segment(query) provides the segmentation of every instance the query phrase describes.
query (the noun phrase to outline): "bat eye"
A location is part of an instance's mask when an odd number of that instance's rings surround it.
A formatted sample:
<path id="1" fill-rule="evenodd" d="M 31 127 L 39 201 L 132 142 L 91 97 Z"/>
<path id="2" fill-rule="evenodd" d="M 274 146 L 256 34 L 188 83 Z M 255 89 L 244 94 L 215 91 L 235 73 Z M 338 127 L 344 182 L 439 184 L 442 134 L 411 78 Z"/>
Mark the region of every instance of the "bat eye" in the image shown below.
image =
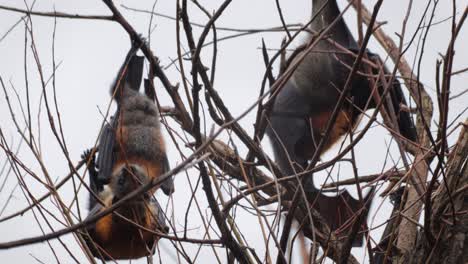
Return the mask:
<path id="1" fill-rule="evenodd" d="M 126 180 L 125 181 L 125 177 L 121 176 L 120 178 L 119 176 L 118 184 L 120 185 L 124 185 Z"/>

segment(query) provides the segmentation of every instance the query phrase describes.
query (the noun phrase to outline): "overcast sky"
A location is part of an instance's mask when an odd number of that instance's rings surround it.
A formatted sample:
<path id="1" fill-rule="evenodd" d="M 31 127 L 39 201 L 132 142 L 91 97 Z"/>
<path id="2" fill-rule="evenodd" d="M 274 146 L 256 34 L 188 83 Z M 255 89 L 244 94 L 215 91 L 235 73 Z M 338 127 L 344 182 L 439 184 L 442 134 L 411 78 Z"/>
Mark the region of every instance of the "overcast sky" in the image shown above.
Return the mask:
<path id="1" fill-rule="evenodd" d="M 53 71 L 52 60 L 52 44 L 54 25 L 56 21 L 55 46 L 57 97 L 66 141 L 72 160 L 78 162 L 83 150 L 94 146 L 109 100 L 108 89 L 116 75 L 130 44 L 127 34 L 117 23 L 95 20 L 56 19 L 32 16 L 34 37 L 45 78 L 49 79 Z M 284 33 L 262 33 L 219 42 L 215 87 L 233 114 L 238 116 L 255 101 L 260 89 L 264 68 L 260 47 L 263 38 L 268 47 L 275 49 L 280 46 Z M 15 27 L 23 14 L 0 10 L 0 76 L 5 84 L 15 105 L 15 114 L 23 126 L 20 110 L 11 87 L 16 89 L 24 103 L 26 90 L 24 61 L 25 37 L 25 25 L 21 22 Z M 152 24 L 156 26 L 149 39 L 148 34 L 150 15 L 124 9 L 120 4 L 134 8 L 151 10 L 154 1 L 116 1 L 117 6 L 136 30 L 151 41 L 151 48 L 160 59 L 162 66 L 168 65 L 176 56 L 175 21 L 155 16 Z M 68 164 L 50 130 L 44 108 L 40 114 L 41 125 L 39 130 L 36 116 L 42 90 L 36 65 L 28 41 L 27 70 L 34 131 L 41 132 L 42 157 L 53 179 L 59 180 L 69 173 Z M 267 28 L 281 25 L 274 0 L 259 0 L 255 1 L 235 0 L 217 22 L 216 26 L 245 29 Z M 433 27 L 429 33 L 421 70 L 419 77 L 433 97 L 435 93 L 434 77 L 436 60 L 445 52 L 450 36 L 450 18 L 452 10 L 451 1 L 441 1 L 436 11 L 434 21 L 439 23 Z M 396 147 L 392 142 L 387 131 L 375 126 L 356 148 L 359 174 L 364 175 L 378 173 L 394 165 L 393 161 L 384 165 L 387 146 L 392 143 L 391 154 L 396 163 L 399 158 Z M 83 0 L 79 1 L 55 1 L 37 0 L 34 6 L 35 11 L 59 11 L 77 14 L 91 14 L 110 15 L 102 1 Z M 46 263 L 56 262 L 54 256 L 46 242 L 35 245 L 0 251 L 0 258 L 2 263 L 31 263 L 37 260 Z M 0 242 L 41 235 L 33 214 L 29 212 L 23 216 L 0 224 Z M 16 174 L 10 173 L 7 165 L 6 170 L 0 172 L 0 184 L 6 183 L 0 194 L 0 211 L 12 194 L 12 200 L 1 214 L 0 218 L 25 207 L 27 202 L 17 183 Z M 179 230 L 183 229 L 184 217 L 190 193 L 188 179 L 195 185 L 198 175 L 195 170 L 177 175 L 175 183 L 174 204 L 175 224 Z M 408 1 L 394 1 L 386 0 L 383 5 L 377 19 L 388 22 L 382 28 L 397 42 L 395 32 L 400 32 Z M 239 226 L 251 246 L 263 257 L 265 249 L 257 218 L 239 209 L 237 217 Z M 306 22 L 309 18 L 311 7 L 310 0 L 282 1 L 282 8 L 287 24 Z M 10 145 L 16 147 L 21 140 L 13 123 L 2 90 L 0 98 L 0 127 Z M 466 67 L 468 33 L 466 24 L 456 44 L 456 57 L 454 71 Z M 371 228 L 384 222 L 391 210 L 389 203 L 376 199 L 370 215 Z M 413 36 L 427 1 L 415 1 L 408 25 L 407 36 Z M 203 235 L 200 218 L 196 208 L 191 208 L 189 222 L 190 236 L 199 238 Z M 162 263 L 176 263 L 176 252 L 171 243 L 161 239 L 160 245 Z M 27 147 L 23 145 L 18 155 L 28 167 L 42 177 L 42 172 Z M 467 107 L 468 94 L 451 101 L 450 110 L 450 122 Z M 175 0 L 159 0 L 154 11 L 175 17 Z M 458 94 L 468 88 L 467 73 L 452 78 L 452 94 Z M 50 242 L 62 263 L 73 263 L 73 259 L 56 239 Z M 82 263 L 87 261 L 71 235 L 66 235 L 62 239 Z M 33 194 L 38 197 L 48 191 L 35 180 L 27 175 L 25 180 Z M 180 155 L 166 134 L 170 163 L 173 167 L 182 161 Z M 214 255 L 211 248 L 203 247 L 198 260 L 202 263 L 213 263 Z M 64 200 L 70 204 L 73 197 L 73 185 L 69 183 L 59 191 Z M 251 113 L 240 121 L 244 128 L 252 135 L 255 114 Z M 158 82 L 157 93 L 162 106 L 172 106 L 172 102 Z M 206 23 L 206 17 L 191 5 L 190 16 L 192 22 Z M 349 164 L 342 163 L 333 170 L 333 175 L 352 175 Z M 352 32 L 356 32 L 356 21 L 354 9 L 350 9 L 345 18 Z M 180 82 L 180 75 L 174 66 L 165 71 L 173 84 Z M 411 65 L 417 58 L 416 40 L 405 55 Z M 23 1 L 0 0 L 0 5 L 26 9 Z M 373 38 L 368 48 L 385 58 L 386 54 Z M 197 194 L 203 213 L 209 213 L 203 191 L 199 189 Z M 209 10 L 215 10 L 221 1 L 199 1 Z M 79 194 L 80 208 L 86 208 L 87 192 L 82 188 Z M 191 244 L 183 244 L 190 256 L 195 256 L 199 247 Z M 202 59 L 207 64 L 211 62 L 211 48 L 207 47 L 202 54 Z M 46 201 L 43 206 L 59 215 L 52 202 Z M 365 261 L 362 249 L 352 250 L 360 261 Z M 382 227 L 372 231 L 371 235 L 376 240 L 380 238 Z M 457 0 L 459 15 L 468 1 Z M 61 224 L 47 216 L 56 230 L 63 228 Z M 337 154 L 335 148 L 322 157 L 326 160 Z M 166 206 L 167 197 L 158 193 L 157 197 Z M 0 154 L 0 165 L 4 164 L 6 158 L 3 150 Z M 218 37 L 227 36 L 233 32 L 218 31 Z M 370 10 L 376 1 L 363 1 Z M 238 144 L 241 156 L 245 156 L 245 148 Z M 340 0 L 339 4 L 342 8 L 348 1 Z M 457 121 L 464 120 L 468 115 L 464 113 Z M 271 152 L 266 139 L 262 144 Z M 211 129 L 212 122 L 208 120 L 206 128 Z M 146 263 L 145 258 L 133 263 Z M 52 87 L 49 83 L 47 90 L 52 92 Z M 184 37 L 183 46 L 187 47 Z M 34 1 L 26 1 L 29 5 Z M 10 33 L 2 38 L 10 29 Z"/>

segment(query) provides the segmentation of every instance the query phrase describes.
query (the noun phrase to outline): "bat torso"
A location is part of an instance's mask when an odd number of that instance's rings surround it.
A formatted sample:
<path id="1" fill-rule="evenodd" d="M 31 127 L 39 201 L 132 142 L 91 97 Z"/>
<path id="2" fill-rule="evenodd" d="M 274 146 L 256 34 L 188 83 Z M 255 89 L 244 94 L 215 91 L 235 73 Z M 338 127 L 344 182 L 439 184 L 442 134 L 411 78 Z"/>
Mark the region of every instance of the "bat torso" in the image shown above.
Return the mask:
<path id="1" fill-rule="evenodd" d="M 357 44 L 343 20 L 339 18 L 335 23 L 335 19 L 340 13 L 335 1 L 329 1 L 315 0 L 313 4 L 313 16 L 324 3 L 325 6 L 310 25 L 312 32 L 320 32 L 328 27 L 333 22 L 333 27 L 328 30 L 324 37 L 310 50 L 306 48 L 293 59 L 290 65 L 294 65 L 297 61 L 301 60 L 291 77 L 278 94 L 273 108 L 272 121 L 272 129 L 281 130 L 286 118 L 281 114 L 294 112 L 292 117 L 286 117 L 300 119 L 294 123 L 302 122 L 303 132 L 294 139 L 290 138 L 283 143 L 295 145 L 289 148 L 298 156 L 305 160 L 310 159 L 320 141 L 346 83 L 355 59 L 353 55 L 346 53 L 348 49 L 357 49 Z M 337 117 L 321 152 L 326 151 L 342 136 L 354 128 L 361 112 L 352 107 L 357 104 L 359 108 L 364 108 L 370 94 L 367 80 L 356 73 L 348 84 L 347 97 L 340 109 L 338 109 Z M 345 49 L 338 48 L 337 44 Z"/>
<path id="2" fill-rule="evenodd" d="M 116 129 L 115 158 L 114 170 L 124 165 L 136 164 L 142 168 L 148 177 L 148 180 L 156 178 L 164 172 L 163 166 L 165 157 L 165 147 L 162 135 L 161 136 L 159 117 L 157 109 L 153 102 L 146 97 L 136 92 L 135 94 L 125 97 L 120 106 L 118 120 L 118 125 Z"/>

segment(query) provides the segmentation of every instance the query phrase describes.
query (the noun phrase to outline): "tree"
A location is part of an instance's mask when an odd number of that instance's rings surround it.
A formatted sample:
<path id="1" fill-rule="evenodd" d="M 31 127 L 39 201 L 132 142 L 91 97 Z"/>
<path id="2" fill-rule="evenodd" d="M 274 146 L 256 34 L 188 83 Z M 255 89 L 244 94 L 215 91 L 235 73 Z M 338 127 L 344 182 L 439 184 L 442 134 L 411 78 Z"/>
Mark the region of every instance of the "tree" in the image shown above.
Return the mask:
<path id="1" fill-rule="evenodd" d="M 346 18 L 358 39 L 362 39 L 365 26 L 377 15 L 373 36 L 379 44 L 381 58 L 391 58 L 393 78 L 399 78 L 408 90 L 419 136 L 417 145 L 406 144 L 398 138 L 387 137 L 387 149 L 382 148 L 383 160 L 374 159 L 374 150 L 360 150 L 370 136 L 382 147 L 387 128 L 394 116 L 382 110 L 367 113 L 361 124 L 341 146 L 325 156 L 312 170 L 327 177 L 323 188 L 335 188 L 350 185 L 360 192 L 376 185 L 384 202 L 377 197 L 372 214 L 375 220 L 368 224 L 366 249 L 350 251 L 350 240 L 340 232 L 331 232 L 326 222 L 315 209 L 295 210 L 296 227 L 289 238 L 288 251 L 278 251 L 285 220 L 283 212 L 289 210 L 299 175 L 278 179 L 279 171 L 271 155 L 267 141 L 263 140 L 262 115 L 267 112 L 271 93 L 286 76 L 276 74 L 288 51 L 294 49 L 297 31 L 304 35 L 306 19 L 297 19 L 303 24 L 288 24 L 297 11 L 285 3 L 252 3 L 247 6 L 228 0 L 217 4 L 183 0 L 167 3 L 174 9 L 164 14 L 156 12 L 159 3 L 144 3 L 142 8 L 115 5 L 112 0 L 103 0 L 98 12 L 111 15 L 83 15 L 72 7 L 70 12 L 37 11 L 34 4 L 25 3 L 25 7 L 0 6 L 0 11 L 14 18 L 0 42 L 6 46 L 2 53 L 8 59 L 0 73 L 3 96 L 1 108 L 0 147 L 4 153 L 0 192 L 3 203 L 0 213 L 0 229 L 8 235 L 0 243 L 0 252 L 17 257 L 21 246 L 44 242 L 47 254 L 37 258 L 46 262 L 72 260 L 94 262 L 83 242 L 82 228 L 86 225 L 83 203 L 87 190 L 86 161 L 77 159 L 82 151 L 94 145 L 111 106 L 105 82 L 110 83 L 125 53 L 115 51 L 128 49 L 127 37 L 141 44 L 141 50 L 148 62 L 148 75 L 153 83 L 167 133 L 166 140 L 170 148 L 172 170 L 162 177 L 176 176 L 176 193 L 165 203 L 172 230 L 160 243 L 150 261 L 157 262 L 271 262 L 283 259 L 321 262 L 325 257 L 338 262 L 404 263 L 419 262 L 463 263 L 467 258 L 467 220 L 468 140 L 466 112 L 466 66 L 458 58 L 465 58 L 463 26 L 467 15 L 467 6 L 453 1 L 447 8 L 437 1 L 417 4 L 410 1 L 403 9 L 395 2 L 369 12 L 361 1 L 350 1 L 357 11 L 355 20 Z M 83 36 L 87 36 L 78 48 L 60 44 L 68 29 L 85 23 Z M 248 23 L 258 23 L 270 14 L 280 27 L 240 29 L 250 8 L 255 16 Z M 392 16 L 397 8 L 402 17 L 388 20 L 399 33 L 386 35 L 386 25 L 380 22 L 380 14 L 388 9 Z M 242 42 L 254 34 L 261 34 L 266 39 L 260 50 L 260 39 L 254 39 L 255 46 L 228 46 L 232 39 Z M 233 28 L 220 27 L 231 14 L 235 15 Z M 16 228 L 28 221 L 21 218 L 24 213 L 35 230 Z M 29 205 L 25 207 L 16 201 L 20 189 Z M 434 39 L 440 39 L 444 50 L 433 49 Z M 447 9 L 450 17 L 445 20 L 437 12 Z M 256 58 L 255 70 L 251 70 L 252 55 Z M 344 13 L 347 17 L 353 11 L 349 7 Z M 439 32 L 440 24 L 449 30 Z M 91 78 L 99 80 L 89 87 Z M 286 34 L 285 43 L 277 41 Z M 347 8 L 348 2 L 342 0 L 341 5 Z M 71 57 L 78 50 L 81 56 Z M 157 19 L 167 19 L 167 25 Z M 241 62 L 230 65 L 236 59 Z"/>

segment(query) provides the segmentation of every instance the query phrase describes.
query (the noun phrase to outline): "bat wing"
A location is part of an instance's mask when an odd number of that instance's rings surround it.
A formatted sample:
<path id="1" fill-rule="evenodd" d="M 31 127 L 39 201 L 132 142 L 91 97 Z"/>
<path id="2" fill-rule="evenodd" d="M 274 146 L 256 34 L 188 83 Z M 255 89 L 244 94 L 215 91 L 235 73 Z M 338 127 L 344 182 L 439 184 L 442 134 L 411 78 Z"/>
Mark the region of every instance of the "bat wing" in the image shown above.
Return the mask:
<path id="1" fill-rule="evenodd" d="M 168 195 L 172 194 L 175 190 L 174 184 L 173 177 L 169 177 L 169 178 L 162 182 L 161 184 L 161 188 L 166 195 Z M 165 173 L 170 171 L 170 167 L 167 155 L 164 155 L 163 162 L 163 173 Z"/>
<path id="2" fill-rule="evenodd" d="M 351 196 L 347 190 L 341 190 L 337 196 L 332 197 L 321 194 L 319 194 L 315 203 L 316 206 L 329 225 L 332 230 L 338 230 L 336 229 L 344 230 L 339 233 L 347 234 L 359 213 L 364 206 L 366 210 L 362 218 L 361 231 L 364 229 L 364 226 L 367 221 L 367 217 L 371 204 L 371 200 L 375 191 L 373 188 L 364 198 L 363 204 Z M 363 242 L 363 233 L 357 235 L 357 236 L 353 242 L 353 246 L 356 247 L 362 246 Z"/>
<path id="3" fill-rule="evenodd" d="M 397 79 L 393 79 L 392 89 L 390 89 L 390 96 L 392 105 L 396 115 L 399 128 L 401 134 L 406 138 L 412 141 L 415 141 L 417 136 L 416 129 L 414 123 L 411 119 L 410 114 L 406 111 L 402 111 L 402 105 L 407 105 L 400 83 Z M 374 61 L 378 61 L 382 62 L 380 56 L 374 53 L 368 51 L 366 55 Z M 391 74 L 386 66 L 384 64 L 384 74 L 387 76 Z M 380 85 L 380 94 L 384 93 L 383 92 L 382 85 Z M 388 112 L 389 107 L 387 104 L 384 105 Z M 378 70 L 374 70 L 374 74 L 378 74 Z"/>
<path id="4" fill-rule="evenodd" d="M 103 205 L 99 204 L 101 203 L 96 203 L 94 207 L 89 211 L 88 215 L 85 220 L 85 221 L 92 217 L 98 213 L 102 210 L 104 209 Z M 88 228 L 87 227 L 88 231 L 94 231 L 96 227 L 95 228 L 95 224 L 91 224 Z"/>
<path id="5" fill-rule="evenodd" d="M 86 243 L 94 256 L 101 259 L 111 259 L 112 252 L 106 252 L 103 247 L 103 241 L 107 241 L 111 238 L 112 234 L 112 213 L 102 217 L 92 224 L 86 226 L 86 230 L 89 235 L 83 236 Z M 99 203 L 95 203 L 97 204 L 89 211 L 88 215 L 85 220 L 85 221 L 94 216 L 106 208 Z"/>
<path id="6" fill-rule="evenodd" d="M 407 105 L 405 98 L 403 94 L 401 86 L 399 81 L 395 79 L 393 82 L 393 88 L 390 92 L 390 95 L 393 107 L 395 111 L 400 132 L 404 137 L 412 141 L 415 141 L 417 136 L 416 131 L 416 127 L 415 129 L 414 123 L 411 119 L 410 114 L 406 111 L 401 111 L 401 105 Z"/>
<path id="7" fill-rule="evenodd" d="M 157 226 L 161 229 L 160 230 L 168 234 L 169 228 L 166 223 L 165 213 L 158 201 L 154 198 L 153 197 L 150 201 L 151 208 L 151 212 L 155 218 L 157 222 Z"/>
<path id="8" fill-rule="evenodd" d="M 293 81 L 289 80 L 281 90 L 275 100 L 273 110 L 271 114 L 269 124 L 267 125 L 266 132 L 269 138 L 273 148 L 276 161 L 285 176 L 292 175 L 294 171 L 290 163 L 303 166 L 306 164 L 306 159 L 298 154 L 303 147 L 298 145 L 307 133 L 308 129 L 307 119 L 309 112 L 309 103 L 305 98 L 305 96 L 301 94 Z"/>
<path id="9" fill-rule="evenodd" d="M 115 136 L 116 138 L 115 130 L 117 126 L 117 120 L 118 112 L 111 118 L 111 122 L 106 124 L 100 138 L 98 147 L 99 149 L 99 154 L 98 158 L 97 163 L 99 170 L 97 180 L 102 184 L 108 184 L 112 173 L 112 169 L 114 165 L 115 159 L 115 154 L 114 150 L 115 146 Z"/>
<path id="10" fill-rule="evenodd" d="M 86 235 L 84 236 L 85 240 L 89 247 L 93 252 L 93 255 L 96 251 L 96 246 L 94 242 L 93 241 L 95 238 L 97 230 L 96 231 L 97 227 L 96 222 L 94 222 L 94 223 L 87 226 L 86 225 L 86 230 L 89 234 L 91 236 Z M 103 207 L 100 203 L 96 203 L 93 207 L 89 212 L 87 217 L 86 217 L 85 221 L 92 217 L 98 213 L 103 209 Z"/>

